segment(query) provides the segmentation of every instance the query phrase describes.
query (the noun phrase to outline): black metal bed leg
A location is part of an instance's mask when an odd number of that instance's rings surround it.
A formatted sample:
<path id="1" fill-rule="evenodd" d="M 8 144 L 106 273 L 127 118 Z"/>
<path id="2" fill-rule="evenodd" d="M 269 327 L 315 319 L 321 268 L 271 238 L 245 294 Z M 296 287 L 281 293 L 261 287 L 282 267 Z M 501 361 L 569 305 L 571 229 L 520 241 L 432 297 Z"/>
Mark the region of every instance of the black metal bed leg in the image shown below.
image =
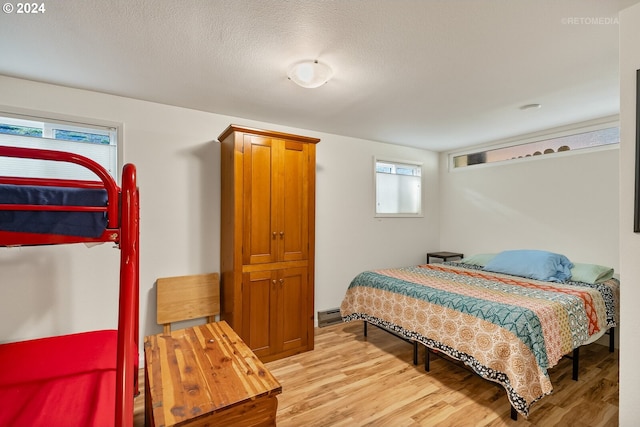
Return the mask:
<path id="1" fill-rule="evenodd" d="M 515 408 L 511 405 L 511 419 L 515 421 L 517 421 L 518 417 L 518 414 Z"/>
<path id="2" fill-rule="evenodd" d="M 615 348 L 614 343 L 615 345 L 615 327 L 611 327 L 608 332 L 609 336 L 609 352 L 612 353 L 614 352 Z"/>
<path id="3" fill-rule="evenodd" d="M 416 365 L 418 364 L 418 342 L 410 338 L 404 336 L 399 332 L 395 332 L 382 326 L 372 323 L 372 325 L 377 327 L 382 330 L 395 336 L 412 345 L 413 347 L 413 364 Z M 363 320 L 363 329 L 364 339 L 366 339 L 368 334 L 368 326 L 369 322 L 367 320 Z"/>
<path id="4" fill-rule="evenodd" d="M 573 354 L 572 359 L 573 362 L 572 379 L 576 381 L 578 380 L 579 362 L 579 347 L 573 350 Z"/>
<path id="5" fill-rule="evenodd" d="M 430 353 L 429 348 L 425 346 L 425 371 L 428 372 L 430 371 Z"/>

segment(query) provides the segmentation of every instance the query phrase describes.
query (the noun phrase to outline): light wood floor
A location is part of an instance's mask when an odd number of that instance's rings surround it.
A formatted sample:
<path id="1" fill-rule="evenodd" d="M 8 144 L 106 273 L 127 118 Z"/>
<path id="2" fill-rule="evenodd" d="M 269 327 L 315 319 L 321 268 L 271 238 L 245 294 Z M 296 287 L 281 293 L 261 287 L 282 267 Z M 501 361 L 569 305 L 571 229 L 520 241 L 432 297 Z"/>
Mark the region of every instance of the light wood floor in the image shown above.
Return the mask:
<path id="1" fill-rule="evenodd" d="M 277 421 L 278 427 L 347 426 L 537 426 L 541 427 L 556 426 L 618 426 L 618 352 L 609 353 L 607 347 L 595 344 L 581 348 L 580 379 L 576 382 L 571 379 L 572 361 L 565 358 L 549 372 L 555 392 L 533 405 L 528 420 L 520 415 L 518 421 L 511 420 L 509 403 L 503 388 L 449 362 L 432 357 L 430 373 L 424 372 L 424 349 L 420 350 L 419 365 L 412 365 L 412 345 L 374 327 L 369 327 L 369 336 L 364 340 L 362 322 L 353 322 L 316 329 L 315 350 L 266 364 L 268 368 L 282 384 L 283 391 L 279 398 Z M 144 426 L 144 396 L 136 397 L 135 426 Z"/>

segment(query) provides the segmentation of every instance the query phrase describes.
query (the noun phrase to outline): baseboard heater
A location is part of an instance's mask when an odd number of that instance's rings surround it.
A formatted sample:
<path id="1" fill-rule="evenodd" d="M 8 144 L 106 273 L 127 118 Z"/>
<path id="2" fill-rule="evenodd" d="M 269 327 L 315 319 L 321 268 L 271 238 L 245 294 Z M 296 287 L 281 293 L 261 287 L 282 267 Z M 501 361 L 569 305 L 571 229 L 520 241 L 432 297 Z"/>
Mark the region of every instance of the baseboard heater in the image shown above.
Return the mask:
<path id="1" fill-rule="evenodd" d="M 325 311 L 318 311 L 318 327 L 323 327 L 328 326 L 342 322 L 342 318 L 339 307 L 334 309 L 330 309 Z"/>

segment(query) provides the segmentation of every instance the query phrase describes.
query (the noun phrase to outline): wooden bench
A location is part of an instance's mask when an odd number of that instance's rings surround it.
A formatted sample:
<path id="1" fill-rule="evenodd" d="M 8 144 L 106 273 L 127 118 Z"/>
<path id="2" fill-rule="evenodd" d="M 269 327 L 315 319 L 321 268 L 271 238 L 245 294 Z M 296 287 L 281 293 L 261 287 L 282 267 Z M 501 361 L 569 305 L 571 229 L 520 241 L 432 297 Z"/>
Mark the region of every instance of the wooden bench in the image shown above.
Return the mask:
<path id="1" fill-rule="evenodd" d="M 147 427 L 152 426 L 263 426 L 276 425 L 277 396 L 283 390 L 280 384 L 226 322 L 222 321 L 173 331 L 169 335 L 161 334 L 145 337 L 145 413 Z"/>

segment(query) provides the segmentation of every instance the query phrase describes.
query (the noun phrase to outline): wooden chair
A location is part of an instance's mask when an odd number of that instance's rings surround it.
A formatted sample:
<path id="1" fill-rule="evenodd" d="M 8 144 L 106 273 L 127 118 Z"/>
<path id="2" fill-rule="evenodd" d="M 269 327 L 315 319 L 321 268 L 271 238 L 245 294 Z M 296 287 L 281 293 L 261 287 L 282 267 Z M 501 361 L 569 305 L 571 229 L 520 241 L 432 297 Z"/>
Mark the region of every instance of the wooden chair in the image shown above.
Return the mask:
<path id="1" fill-rule="evenodd" d="M 215 316 L 220 314 L 220 290 L 218 273 L 162 278 L 157 279 L 157 323 L 163 326 L 163 335 L 171 335 L 171 323 L 181 321 L 206 317 L 208 322 L 215 322 Z"/>

